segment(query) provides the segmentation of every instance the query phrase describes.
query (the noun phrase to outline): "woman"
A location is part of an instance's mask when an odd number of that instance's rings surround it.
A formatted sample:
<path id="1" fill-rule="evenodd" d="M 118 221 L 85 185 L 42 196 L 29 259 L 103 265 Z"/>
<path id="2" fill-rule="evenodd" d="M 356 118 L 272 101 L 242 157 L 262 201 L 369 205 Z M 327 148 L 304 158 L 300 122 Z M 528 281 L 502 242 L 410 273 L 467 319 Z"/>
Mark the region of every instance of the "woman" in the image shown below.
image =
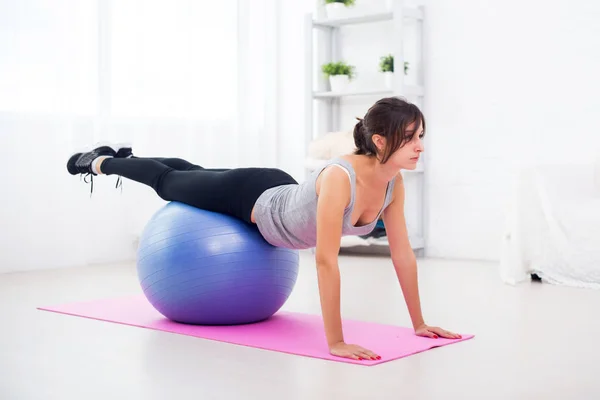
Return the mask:
<path id="1" fill-rule="evenodd" d="M 404 187 L 400 169 L 414 169 L 423 150 L 422 141 L 425 129 L 424 117 L 418 107 L 398 98 L 385 98 L 376 102 L 354 128 L 355 152 L 329 161 L 301 184 L 279 169 L 265 168 L 206 169 L 183 160 L 174 158 L 135 158 L 128 148 L 116 149 L 109 146 L 99 147 L 89 152 L 75 154 L 68 160 L 67 167 L 71 174 L 118 175 L 151 186 L 163 200 L 181 202 L 204 209 L 236 216 L 257 227 L 267 242 L 275 246 L 298 249 L 315 248 L 321 304 L 326 336 L 331 354 L 354 359 L 380 359 L 378 355 L 358 345 L 344 343 L 340 311 L 340 277 L 337 259 L 342 235 L 363 235 L 373 230 L 379 218 L 383 217 L 390 246 L 392 260 L 408 307 L 415 333 L 421 336 L 432 337 L 460 338 L 457 334 L 425 324 L 421 313 L 417 277 L 416 260 L 408 239 L 404 216 Z"/>

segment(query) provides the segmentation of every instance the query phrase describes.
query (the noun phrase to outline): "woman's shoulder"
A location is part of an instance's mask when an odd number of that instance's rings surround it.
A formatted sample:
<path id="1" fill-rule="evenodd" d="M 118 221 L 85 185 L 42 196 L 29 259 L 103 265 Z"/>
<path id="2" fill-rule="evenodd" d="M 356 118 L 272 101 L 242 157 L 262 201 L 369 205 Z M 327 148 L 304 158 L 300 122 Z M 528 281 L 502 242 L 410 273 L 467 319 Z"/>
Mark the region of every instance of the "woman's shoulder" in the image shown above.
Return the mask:
<path id="1" fill-rule="evenodd" d="M 349 189 L 351 185 L 351 173 L 346 166 L 342 165 L 340 166 L 343 168 L 339 168 L 340 164 L 332 163 L 323 168 L 321 172 L 317 181 L 317 194 L 319 188 L 323 185 L 332 186 L 338 189 Z"/>
<path id="2" fill-rule="evenodd" d="M 323 180 L 327 180 L 327 184 L 335 184 L 347 182 L 352 185 L 355 179 L 356 174 L 352 162 L 345 156 L 339 156 L 328 160 L 321 165 L 318 169 L 314 170 L 312 175 L 318 186 Z"/>
<path id="3" fill-rule="evenodd" d="M 331 163 L 324 168 L 323 169 L 315 183 L 315 190 L 317 198 L 321 199 L 328 202 L 343 204 L 347 207 L 351 204 L 353 196 L 352 193 L 352 188 L 353 180 L 350 172 L 342 164 L 342 168 L 335 167 L 340 164 Z"/>

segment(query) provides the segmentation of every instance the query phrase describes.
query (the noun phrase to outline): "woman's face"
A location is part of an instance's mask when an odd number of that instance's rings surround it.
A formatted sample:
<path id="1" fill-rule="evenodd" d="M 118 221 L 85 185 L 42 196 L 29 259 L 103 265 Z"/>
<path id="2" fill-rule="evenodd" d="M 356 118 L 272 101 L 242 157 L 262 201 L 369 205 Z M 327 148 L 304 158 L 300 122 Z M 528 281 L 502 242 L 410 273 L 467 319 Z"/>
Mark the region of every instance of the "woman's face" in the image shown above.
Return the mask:
<path id="1" fill-rule="evenodd" d="M 415 122 L 407 127 L 405 133 L 404 144 L 393 153 L 389 158 L 386 164 L 394 167 L 394 169 L 403 169 L 412 170 L 416 169 L 421 154 L 424 150 L 423 141 L 423 128 L 421 122 L 417 130 L 415 130 L 416 124 Z M 375 143 L 382 153 L 386 143 L 384 137 L 379 136 L 375 138 Z"/>

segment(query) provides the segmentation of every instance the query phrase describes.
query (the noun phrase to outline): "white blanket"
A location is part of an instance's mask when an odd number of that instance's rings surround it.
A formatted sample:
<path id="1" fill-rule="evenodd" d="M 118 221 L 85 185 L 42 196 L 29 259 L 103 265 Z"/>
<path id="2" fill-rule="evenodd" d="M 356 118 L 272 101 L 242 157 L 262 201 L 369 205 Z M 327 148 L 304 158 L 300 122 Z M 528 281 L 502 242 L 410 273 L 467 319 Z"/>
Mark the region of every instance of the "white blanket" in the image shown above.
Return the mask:
<path id="1" fill-rule="evenodd" d="M 579 287 L 600 289 L 600 163 L 593 165 L 541 166 L 523 169 L 517 174 L 511 194 L 511 201 L 507 211 L 507 223 L 500 266 L 500 273 L 503 281 L 510 284 L 516 284 L 529 278 L 531 273 L 537 273 L 543 280 L 551 283 Z"/>

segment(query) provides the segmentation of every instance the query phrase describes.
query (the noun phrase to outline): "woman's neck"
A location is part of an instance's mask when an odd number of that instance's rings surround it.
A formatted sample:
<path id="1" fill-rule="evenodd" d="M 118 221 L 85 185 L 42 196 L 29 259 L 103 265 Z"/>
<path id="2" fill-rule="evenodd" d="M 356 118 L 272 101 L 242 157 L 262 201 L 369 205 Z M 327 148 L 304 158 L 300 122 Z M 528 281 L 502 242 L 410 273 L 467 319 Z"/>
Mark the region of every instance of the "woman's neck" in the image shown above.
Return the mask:
<path id="1" fill-rule="evenodd" d="M 390 168 L 390 166 L 385 164 L 381 164 L 377 158 L 373 156 L 357 155 L 353 155 L 357 175 L 360 175 L 360 178 L 371 185 L 378 186 L 385 186 L 396 177 L 399 171 L 395 169 Z"/>

